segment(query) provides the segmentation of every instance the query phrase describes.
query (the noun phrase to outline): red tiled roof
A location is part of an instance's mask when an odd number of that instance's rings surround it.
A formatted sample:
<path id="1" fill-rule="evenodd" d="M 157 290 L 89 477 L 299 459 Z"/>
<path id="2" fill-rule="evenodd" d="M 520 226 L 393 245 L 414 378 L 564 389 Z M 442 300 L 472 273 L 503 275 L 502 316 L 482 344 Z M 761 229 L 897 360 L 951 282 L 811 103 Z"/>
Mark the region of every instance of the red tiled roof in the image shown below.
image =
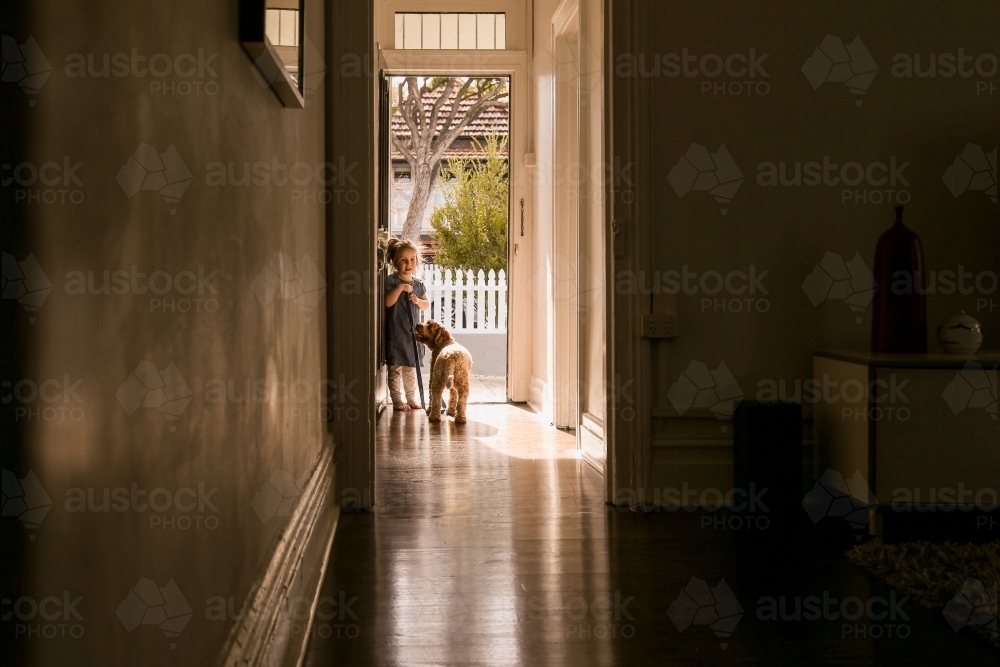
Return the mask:
<path id="1" fill-rule="evenodd" d="M 483 152 L 475 149 L 474 147 L 464 146 L 456 146 L 454 144 L 446 150 L 444 156 L 444 160 L 453 159 L 461 159 L 466 160 L 482 158 Z M 406 162 L 402 154 L 393 149 L 391 157 L 392 160 L 398 162 Z M 500 153 L 507 154 L 507 150 L 505 149 Z"/>
<path id="2" fill-rule="evenodd" d="M 492 107 L 483 111 L 478 118 L 468 125 L 461 135 L 463 137 L 485 137 L 491 135 L 507 135 L 509 131 L 509 110 L 505 108 Z M 410 137 L 410 130 L 398 111 L 392 115 L 390 126 L 395 135 L 399 137 Z M 438 131 L 442 131 L 452 107 L 454 96 L 454 92 L 450 99 L 443 104 L 438 114 Z M 431 108 L 440 96 L 440 92 L 426 91 L 422 95 L 422 101 L 427 117 L 429 121 Z M 456 119 L 460 118 L 475 103 L 476 99 L 464 99 L 459 105 L 459 110 Z"/>

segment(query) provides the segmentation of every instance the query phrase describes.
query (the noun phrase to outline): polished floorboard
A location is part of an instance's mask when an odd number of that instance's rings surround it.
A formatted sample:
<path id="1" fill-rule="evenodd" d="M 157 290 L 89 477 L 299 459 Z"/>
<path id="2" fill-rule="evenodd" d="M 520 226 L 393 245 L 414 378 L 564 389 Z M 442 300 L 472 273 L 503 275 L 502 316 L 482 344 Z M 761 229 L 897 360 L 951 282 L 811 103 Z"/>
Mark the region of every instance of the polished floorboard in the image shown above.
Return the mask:
<path id="1" fill-rule="evenodd" d="M 603 479 L 575 453 L 574 435 L 555 430 L 522 406 L 470 405 L 468 425 L 429 424 L 423 414 L 382 413 L 377 432 L 377 511 L 341 515 L 307 652 L 306 666 L 466 666 L 794 665 L 798 666 L 997 665 L 997 652 L 966 633 L 954 634 L 940 615 L 903 600 L 896 618 L 845 620 L 834 611 L 817 620 L 760 620 L 760 601 L 764 596 L 891 599 L 893 592 L 845 561 L 843 545 L 804 536 L 783 540 L 722 528 L 703 512 L 623 512 L 602 502 Z M 703 606 L 670 608 L 684 588 Z M 718 615 L 737 620 L 730 633 L 711 629 Z M 699 595 L 698 579 L 717 589 L 712 600 Z"/>

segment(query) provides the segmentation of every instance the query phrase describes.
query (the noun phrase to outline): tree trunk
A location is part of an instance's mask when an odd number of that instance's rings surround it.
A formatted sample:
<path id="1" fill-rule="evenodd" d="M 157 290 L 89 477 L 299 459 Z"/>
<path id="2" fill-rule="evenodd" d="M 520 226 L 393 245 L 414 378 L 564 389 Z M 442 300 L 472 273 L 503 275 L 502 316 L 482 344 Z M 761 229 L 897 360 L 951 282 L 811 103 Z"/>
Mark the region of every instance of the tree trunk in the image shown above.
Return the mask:
<path id="1" fill-rule="evenodd" d="M 401 234 L 401 238 L 419 242 L 422 224 L 427 207 L 440 170 L 440 161 L 432 167 L 426 164 L 411 166 L 411 180 L 413 188 L 406 219 Z"/>

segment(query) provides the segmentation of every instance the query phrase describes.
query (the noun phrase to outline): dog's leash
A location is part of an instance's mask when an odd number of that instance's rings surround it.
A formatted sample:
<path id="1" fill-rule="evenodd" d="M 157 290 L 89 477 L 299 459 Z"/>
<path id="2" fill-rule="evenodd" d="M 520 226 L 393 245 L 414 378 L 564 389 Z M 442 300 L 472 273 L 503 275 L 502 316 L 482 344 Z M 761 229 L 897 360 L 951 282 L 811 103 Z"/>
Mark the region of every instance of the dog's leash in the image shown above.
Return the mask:
<path id="1" fill-rule="evenodd" d="M 407 313 L 411 324 L 411 339 L 413 346 L 414 359 L 415 363 L 422 409 L 426 412 L 425 393 L 422 379 L 420 358 L 417 340 L 412 336 L 415 332 L 415 324 L 411 308 L 411 304 L 408 299 L 405 304 Z"/>

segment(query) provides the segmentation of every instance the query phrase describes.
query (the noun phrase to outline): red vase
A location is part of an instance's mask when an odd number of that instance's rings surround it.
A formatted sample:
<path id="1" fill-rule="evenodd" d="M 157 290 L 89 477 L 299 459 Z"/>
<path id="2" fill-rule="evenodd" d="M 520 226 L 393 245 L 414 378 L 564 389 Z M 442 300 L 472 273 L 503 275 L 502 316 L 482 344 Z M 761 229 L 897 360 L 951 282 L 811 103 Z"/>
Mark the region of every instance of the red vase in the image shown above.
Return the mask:
<path id="1" fill-rule="evenodd" d="M 902 218 L 903 206 L 896 206 L 896 223 L 879 238 L 876 249 L 874 275 L 877 287 L 874 297 L 871 348 L 872 353 L 927 354 L 926 278 L 922 245 L 918 235 L 905 226 Z"/>

